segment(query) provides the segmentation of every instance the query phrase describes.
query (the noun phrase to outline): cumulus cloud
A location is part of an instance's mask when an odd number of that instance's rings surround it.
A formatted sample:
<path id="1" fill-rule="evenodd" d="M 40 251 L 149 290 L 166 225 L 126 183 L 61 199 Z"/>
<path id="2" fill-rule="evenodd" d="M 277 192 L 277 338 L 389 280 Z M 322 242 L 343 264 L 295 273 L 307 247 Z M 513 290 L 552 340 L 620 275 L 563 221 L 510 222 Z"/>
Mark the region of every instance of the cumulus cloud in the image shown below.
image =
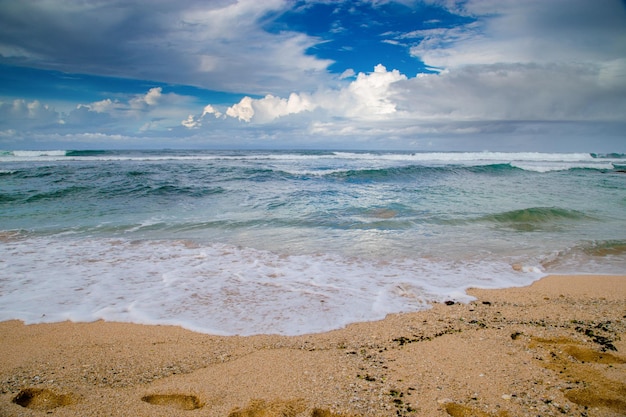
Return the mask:
<path id="1" fill-rule="evenodd" d="M 77 108 L 84 107 L 91 111 L 98 113 L 109 113 L 113 111 L 118 108 L 122 107 L 123 105 L 117 101 L 112 100 L 107 98 L 103 100 L 95 102 L 85 105 L 78 105 Z"/>
<path id="2" fill-rule="evenodd" d="M 355 81 L 351 83 L 342 95 L 347 96 L 342 102 L 346 116 L 361 118 L 374 118 L 384 115 L 392 114 L 396 112 L 396 105 L 391 97 L 391 86 L 400 81 L 407 80 L 406 76 L 402 74 L 397 70 L 388 71 L 381 63 L 374 68 L 374 72 L 370 74 L 360 73 Z"/>
<path id="3" fill-rule="evenodd" d="M 230 107 L 226 111 L 226 115 L 230 117 L 236 118 L 243 121 L 249 122 L 254 115 L 254 110 L 252 106 L 253 100 L 251 97 L 245 96 L 247 97 L 242 98 L 240 102 Z"/>
<path id="4" fill-rule="evenodd" d="M 258 100 L 246 97 L 226 110 L 226 115 L 245 122 L 268 123 L 292 114 L 322 110 L 330 117 L 350 119 L 355 121 L 402 120 L 406 123 L 439 120 L 473 121 L 482 120 L 622 120 L 626 110 L 626 83 L 619 87 L 612 81 L 622 76 L 618 65 L 608 68 L 602 65 L 562 64 L 495 64 L 469 66 L 431 74 L 422 74 L 410 79 L 396 70 L 389 71 L 381 65 L 376 66 L 374 72 L 368 74 L 360 73 L 355 80 L 342 89 L 321 90 L 312 94 L 292 93 L 287 99 L 269 95 Z"/>
<path id="5" fill-rule="evenodd" d="M 156 106 L 159 102 L 162 97 L 162 87 L 156 87 L 151 89 L 145 94 L 141 95 L 137 95 L 132 99 L 130 101 L 130 107 L 136 109 L 142 109 L 148 106 Z"/>
<path id="6" fill-rule="evenodd" d="M 354 81 L 339 89 L 321 89 L 311 94 L 292 93 L 287 99 L 269 95 L 260 99 L 246 97 L 226 110 L 219 123 L 225 118 L 256 126 L 264 132 L 274 131 L 279 133 L 286 128 L 292 134 L 291 126 L 300 126 L 297 135 L 312 138 L 348 138 L 379 147 L 421 146 L 418 137 L 479 137 L 484 141 L 486 136 L 523 136 L 529 141 L 539 137 L 551 137 L 557 134 L 573 137 L 602 129 L 607 136 L 614 137 L 623 126 L 626 112 L 626 82 L 618 87 L 613 81 L 621 75 L 618 63 L 613 66 L 572 64 L 504 64 L 472 65 L 409 78 L 395 70 L 390 71 L 379 64 L 371 74 L 360 73 Z M 190 118 L 185 126 L 196 128 L 206 112 L 196 118 Z M 605 123 L 603 129 L 597 123 Z"/>
<path id="7" fill-rule="evenodd" d="M 202 126 L 202 123 L 192 115 L 188 115 L 186 119 L 182 121 L 181 120 L 181 125 L 189 129 L 193 129 Z"/>
<path id="8" fill-rule="evenodd" d="M 116 119 L 120 121 L 127 120 L 131 120 L 135 121 L 139 131 L 143 132 L 147 131 L 169 129 L 180 124 L 180 121 L 188 112 L 190 104 L 194 101 L 192 98 L 173 93 L 163 93 L 162 87 L 152 87 L 144 94 L 139 94 L 135 95 L 126 102 L 115 101 L 113 106 L 108 106 L 109 114 Z M 184 120 L 188 124 L 193 124 L 193 120 Z M 99 108 L 93 104 L 88 107 Z"/>
<path id="9" fill-rule="evenodd" d="M 42 128 L 63 124 L 63 120 L 58 112 L 51 107 L 37 100 L 29 101 L 22 99 L 16 99 L 8 102 L 0 102 L 0 125 L 10 129 L 15 128 Z"/>
<path id="10" fill-rule="evenodd" d="M 81 128 L 85 126 L 97 127 L 100 128 L 112 120 L 111 111 L 113 103 L 109 103 L 106 101 L 94 103 L 92 105 L 79 105 L 73 110 L 63 117 L 67 128 L 76 127 Z M 111 108 L 107 108 L 107 104 L 111 104 Z"/>
<path id="11" fill-rule="evenodd" d="M 161 87 L 157 87 L 155 88 L 151 88 L 146 94 L 143 98 L 143 100 L 147 105 L 152 106 L 157 105 L 159 101 L 162 96 L 162 89 Z"/>
<path id="12" fill-rule="evenodd" d="M 261 99 L 253 99 L 246 96 L 238 103 L 230 107 L 226 111 L 226 115 L 249 123 L 254 117 L 255 122 L 264 123 L 287 115 L 300 113 L 301 112 L 314 110 L 317 106 L 309 95 L 304 93 L 299 94 L 291 93 L 288 98 L 282 98 L 271 95 L 268 95 Z"/>
<path id="13" fill-rule="evenodd" d="M 204 107 L 203 111 L 201 116 L 203 117 L 208 114 L 211 114 L 218 118 L 222 116 L 221 112 L 220 112 L 211 105 L 209 104 Z"/>
<path id="14" fill-rule="evenodd" d="M 267 123 L 286 116 L 320 109 L 337 116 L 357 119 L 370 118 L 375 118 L 396 112 L 396 105 L 390 98 L 391 93 L 390 86 L 394 83 L 408 78 L 396 70 L 388 71 L 383 65 L 379 64 L 374 68 L 374 72 L 368 74 L 359 73 L 355 80 L 342 89 L 332 89 L 320 90 L 312 94 L 304 93 L 291 93 L 286 99 L 269 94 L 259 100 L 246 96 L 239 102 L 228 108 L 225 115 L 246 122 Z"/>
<path id="15" fill-rule="evenodd" d="M 195 116 L 191 114 L 188 115 L 187 118 L 181 121 L 181 125 L 188 129 L 196 129 L 201 127 L 206 115 L 212 115 L 216 118 L 220 118 L 224 117 L 221 112 L 211 105 L 210 104 L 205 106 L 202 112 L 199 116 Z"/>
<path id="16" fill-rule="evenodd" d="M 37 100 L 28 101 L 23 99 L 18 99 L 6 102 L 0 102 L 0 127 L 6 130 L 24 131 L 42 129 L 46 129 L 52 133 L 56 132 L 100 129 L 111 132 L 130 131 L 144 132 L 154 130 L 166 130 L 174 128 L 180 125 L 180 121 L 194 103 L 195 99 L 172 93 L 163 93 L 162 87 L 150 88 L 145 94 L 134 95 L 125 100 L 108 98 L 90 103 L 76 105 L 73 109 L 65 111 L 57 111 L 52 107 Z M 211 108 L 207 105 L 205 112 L 210 114 Z"/>

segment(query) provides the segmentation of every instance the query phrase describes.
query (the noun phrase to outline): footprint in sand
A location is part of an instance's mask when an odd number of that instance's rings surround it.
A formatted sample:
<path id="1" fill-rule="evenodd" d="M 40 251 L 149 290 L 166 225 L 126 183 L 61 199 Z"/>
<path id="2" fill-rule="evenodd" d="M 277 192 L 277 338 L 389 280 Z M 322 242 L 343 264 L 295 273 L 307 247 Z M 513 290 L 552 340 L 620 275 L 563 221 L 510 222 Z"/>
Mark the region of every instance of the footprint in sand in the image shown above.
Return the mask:
<path id="1" fill-rule="evenodd" d="M 472 407 L 457 403 L 451 402 L 445 404 L 445 410 L 450 416 L 455 417 L 508 417 L 508 411 L 501 411 L 497 414 L 485 412 L 473 407 Z"/>
<path id="2" fill-rule="evenodd" d="M 71 395 L 61 394 L 57 394 L 48 389 L 32 388 L 27 388 L 20 391 L 12 401 L 14 403 L 26 408 L 37 410 L 50 410 L 59 407 L 66 406 L 73 403 L 74 399 Z"/>
<path id="3" fill-rule="evenodd" d="M 244 408 L 236 408 L 229 413 L 228 417 L 294 417 L 303 411 L 306 407 L 303 400 L 297 400 L 283 401 L 281 400 L 269 401 L 254 399 Z"/>
<path id="4" fill-rule="evenodd" d="M 141 398 L 144 402 L 154 405 L 166 406 L 183 410 L 193 410 L 201 408 L 204 405 L 198 397 L 194 395 L 174 394 L 153 394 L 151 395 L 147 395 Z"/>
<path id="5" fill-rule="evenodd" d="M 268 401 L 257 399 L 252 399 L 246 407 L 242 408 L 236 408 L 229 413 L 228 417 L 295 417 L 303 413 L 307 407 L 305 401 L 301 399 L 287 400 L 278 400 Z M 314 408 L 309 415 L 312 417 L 360 417 L 352 414 L 340 414 L 332 412 L 327 409 Z"/>
<path id="6" fill-rule="evenodd" d="M 592 365 L 599 364 L 619 366 L 626 364 L 626 358 L 587 347 L 577 341 L 565 338 L 547 339 L 533 338 L 529 347 L 534 348 L 541 345 L 550 355 L 549 360 L 541 362 L 542 366 L 555 371 L 560 378 L 578 387 L 568 389 L 565 393 L 565 397 L 572 402 L 587 407 L 605 407 L 626 415 L 626 383 L 622 380 L 616 380 L 609 378 L 607 371 L 612 368 L 603 368 Z"/>

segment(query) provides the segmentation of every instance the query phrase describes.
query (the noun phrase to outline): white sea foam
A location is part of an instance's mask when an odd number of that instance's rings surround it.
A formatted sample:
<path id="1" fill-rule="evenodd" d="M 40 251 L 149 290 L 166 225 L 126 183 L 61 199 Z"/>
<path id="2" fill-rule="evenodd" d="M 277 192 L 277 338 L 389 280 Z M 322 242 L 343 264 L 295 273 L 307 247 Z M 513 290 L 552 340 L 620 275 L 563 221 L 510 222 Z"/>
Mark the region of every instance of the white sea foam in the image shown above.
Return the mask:
<path id="1" fill-rule="evenodd" d="M 589 162 L 577 161 L 549 161 L 551 160 L 541 161 L 528 160 L 520 161 L 511 162 L 511 166 L 528 171 L 542 172 L 557 171 L 564 171 L 575 168 L 582 169 L 595 169 L 610 170 L 614 169 L 614 165 L 611 162 L 602 160 Z"/>
<path id="2" fill-rule="evenodd" d="M 402 160 L 425 161 L 460 162 L 485 161 L 490 163 L 494 162 L 521 161 L 594 161 L 594 159 L 589 153 L 551 153 L 529 152 L 435 152 L 413 153 L 362 153 L 336 152 L 335 155 L 345 158 L 366 159 L 381 159 Z"/>
<path id="3" fill-rule="evenodd" d="M 510 164 L 521 169 L 540 172 L 578 168 L 603 169 L 613 169 L 615 162 L 623 162 L 623 159 L 595 158 L 588 153 L 495 152 L 426 152 L 422 153 L 392 152 L 332 152 L 316 154 L 293 152 L 260 152 L 233 154 L 201 151 L 150 153 L 140 153 L 105 152 L 97 155 L 88 154 L 79 155 L 63 150 L 33 151 L 16 150 L 0 152 L 0 161 L 10 162 L 19 161 L 25 162 L 40 161 L 101 161 L 105 162 L 120 161 L 214 161 L 221 160 L 257 162 L 264 161 L 273 161 L 280 163 L 315 161 L 319 160 L 356 162 L 371 161 L 377 167 L 383 167 L 390 163 L 447 165 L 454 164 L 473 166 L 495 164 Z M 302 170 L 300 174 L 316 175 L 321 172 Z"/>
<path id="4" fill-rule="evenodd" d="M 380 154 L 374 153 L 336 153 L 338 157 L 349 159 L 362 159 L 374 161 L 415 162 L 413 163 L 440 165 L 454 164 L 470 166 L 475 166 L 497 164 L 509 164 L 514 167 L 529 171 L 542 172 L 565 170 L 576 168 L 601 169 L 613 169 L 615 160 L 606 158 L 600 159 L 593 158 L 589 153 L 550 153 L 528 152 L 517 153 L 497 152 L 429 152 L 427 153 L 415 153 L 411 154 L 399 153 Z"/>
<path id="5" fill-rule="evenodd" d="M 471 299 L 464 291 L 469 287 L 493 288 L 526 285 L 544 275 L 540 270 L 528 268 L 526 272 L 515 272 L 507 262 L 460 262 L 406 259 L 382 262 L 331 255 L 280 255 L 271 252 L 220 244 L 198 245 L 183 241 L 135 241 L 115 239 L 77 239 L 29 238 L 0 241 L 0 320 L 21 319 L 28 323 L 63 321 L 91 321 L 99 319 L 150 324 L 174 324 L 205 333 L 246 335 L 259 333 L 300 334 L 336 329 L 353 322 L 382 319 L 386 314 L 428 308 L 428 302 L 453 299 L 466 302 Z"/>
<path id="6" fill-rule="evenodd" d="M 21 158 L 27 158 L 48 157 L 62 157 L 66 156 L 66 150 L 16 150 L 11 152 L 13 156 Z"/>

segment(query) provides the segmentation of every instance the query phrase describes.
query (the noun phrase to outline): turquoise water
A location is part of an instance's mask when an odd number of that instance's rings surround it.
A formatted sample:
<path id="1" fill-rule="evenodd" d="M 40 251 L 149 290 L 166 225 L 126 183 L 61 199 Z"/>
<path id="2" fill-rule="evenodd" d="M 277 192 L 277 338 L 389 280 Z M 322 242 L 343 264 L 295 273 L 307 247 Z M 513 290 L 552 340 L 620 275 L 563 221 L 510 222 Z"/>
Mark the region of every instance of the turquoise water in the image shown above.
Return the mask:
<path id="1" fill-rule="evenodd" d="M 429 301 L 452 299 L 467 302 L 466 287 L 500 287 L 524 285 L 548 273 L 592 273 L 623 274 L 626 270 L 626 160 L 623 155 L 508 153 L 271 152 L 158 151 L 0 152 L 0 319 L 18 318 L 31 322 L 71 319 L 87 321 L 96 319 L 177 324 L 203 332 L 225 334 L 279 333 L 294 334 L 333 329 L 355 321 L 379 319 L 388 313 L 426 308 Z"/>

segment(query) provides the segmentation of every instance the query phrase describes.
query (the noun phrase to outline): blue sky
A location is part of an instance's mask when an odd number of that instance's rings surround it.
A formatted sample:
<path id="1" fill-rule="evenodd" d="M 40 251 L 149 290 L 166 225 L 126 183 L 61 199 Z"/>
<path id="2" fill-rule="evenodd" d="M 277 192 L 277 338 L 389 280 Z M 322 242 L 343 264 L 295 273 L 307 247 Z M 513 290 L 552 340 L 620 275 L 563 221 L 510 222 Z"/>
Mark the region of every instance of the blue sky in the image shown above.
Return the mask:
<path id="1" fill-rule="evenodd" d="M 187 0 L 51 0 L 29 1 L 0 0 L 0 149 L 205 148 L 295 148 L 419 150 L 465 150 L 626 152 L 626 3 L 621 0 L 263 0 Z"/>

